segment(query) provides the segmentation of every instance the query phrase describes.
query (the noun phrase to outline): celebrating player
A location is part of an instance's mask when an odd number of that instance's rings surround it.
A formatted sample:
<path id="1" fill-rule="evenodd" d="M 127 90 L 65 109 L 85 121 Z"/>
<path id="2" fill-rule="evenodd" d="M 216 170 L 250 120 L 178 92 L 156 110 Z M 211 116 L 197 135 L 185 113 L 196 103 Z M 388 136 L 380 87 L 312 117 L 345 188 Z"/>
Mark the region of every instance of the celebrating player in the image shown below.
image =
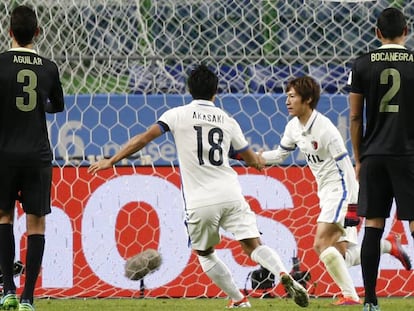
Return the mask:
<path id="1" fill-rule="evenodd" d="M 238 123 L 224 111 L 214 105 L 218 84 L 218 77 L 204 65 L 199 65 L 189 76 L 188 85 L 193 101 L 187 105 L 171 109 L 162 114 L 157 123 L 151 126 L 147 131 L 132 138 L 122 149 L 109 159 L 104 159 L 92 164 L 89 168 L 90 173 L 95 174 L 100 170 L 109 168 L 122 159 L 127 157 L 140 150 L 154 139 L 167 132 L 171 132 L 176 143 L 186 212 L 186 223 L 192 246 L 197 254 L 202 268 L 212 281 L 230 297 L 228 308 L 251 307 L 248 299 L 241 294 L 232 277 L 228 268 L 216 255 L 215 247 L 220 241 L 219 227 L 232 233 L 240 243 L 244 251 L 253 260 L 279 277 L 285 288 L 297 304 L 305 308 L 310 300 L 305 288 L 291 278 L 277 253 L 267 246 L 261 244 L 255 215 L 243 196 L 236 172 L 230 167 L 228 156 L 231 146 L 239 153 L 247 165 L 262 170 L 265 161 L 250 149 Z"/>
<path id="2" fill-rule="evenodd" d="M 360 304 L 359 296 L 356 291 L 351 277 L 347 268 L 360 263 L 359 258 L 360 249 L 357 245 L 357 234 L 356 227 L 344 227 L 348 204 L 357 202 L 358 185 L 354 169 L 342 138 L 338 130 L 327 117 L 319 113 L 316 109 L 320 96 L 320 87 L 312 77 L 301 77 L 289 81 L 286 87 L 287 98 L 286 103 L 290 115 L 294 117 L 287 124 L 279 146 L 276 150 L 262 152 L 262 156 L 266 159 L 266 164 L 280 164 L 286 159 L 288 155 L 298 147 L 305 155 L 308 164 L 317 182 L 321 210 L 317 220 L 317 228 L 314 240 L 314 248 L 332 278 L 341 290 L 343 297 L 333 304 L 337 305 L 345 305 Z M 407 255 L 402 249 L 398 238 L 391 234 L 387 240 L 382 241 L 382 251 L 396 256 L 408 270 L 412 266 Z"/>
<path id="3" fill-rule="evenodd" d="M 364 311 L 379 311 L 376 287 L 380 255 L 380 240 L 383 234 L 386 219 L 389 218 L 393 199 L 395 199 L 398 219 L 409 221 L 409 225 L 412 236 L 414 237 L 414 211 L 413 207 L 414 197 L 414 130 L 412 118 L 414 114 L 414 106 L 412 102 L 414 97 L 414 53 L 404 47 L 408 32 L 408 28 L 405 17 L 402 12 L 394 8 L 386 8 L 379 16 L 377 20 L 376 35 L 383 45 L 378 49 L 374 50 L 355 60 L 350 77 L 351 91 L 349 98 L 350 106 L 350 131 L 356 166 L 356 172 L 359 177 L 360 189 L 358 214 L 365 217 L 365 229 L 361 253 L 361 261 L 365 292 Z M 362 122 L 365 114 L 367 122 Z"/>
<path id="4" fill-rule="evenodd" d="M 54 113 L 63 111 L 64 107 L 63 93 L 56 64 L 45 58 L 38 55 L 33 48 L 33 40 L 40 33 L 35 12 L 27 6 L 18 6 L 12 12 L 9 32 L 12 39 L 11 49 L 0 55 L 0 92 L 2 96 L 0 100 L 0 159 L 2 163 L 0 170 L 0 238 L 0 265 L 3 276 L 3 296 L 0 301 L 0 308 L 5 309 L 34 310 L 33 303 L 34 288 L 40 271 L 44 251 L 45 239 L 45 216 L 51 212 L 50 203 L 52 172 L 52 153 L 49 143 L 45 112 Z M 13 277 L 15 250 L 15 242 L 13 230 L 14 211 L 16 198 L 20 201 L 26 215 L 27 247 L 24 290 L 21 295 L 20 304 L 16 296 L 16 287 Z"/>

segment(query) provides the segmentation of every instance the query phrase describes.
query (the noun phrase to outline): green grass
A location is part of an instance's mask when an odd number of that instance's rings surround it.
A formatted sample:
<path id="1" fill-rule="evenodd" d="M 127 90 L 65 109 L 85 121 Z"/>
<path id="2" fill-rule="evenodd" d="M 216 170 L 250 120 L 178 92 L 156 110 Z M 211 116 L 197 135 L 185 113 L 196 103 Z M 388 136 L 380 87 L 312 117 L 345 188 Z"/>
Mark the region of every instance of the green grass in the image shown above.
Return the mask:
<path id="1" fill-rule="evenodd" d="M 36 311 L 43 311 L 89 310 L 136 311 L 155 310 L 200 311 L 224 310 L 227 303 L 227 299 L 154 299 L 150 298 L 138 299 L 94 299 L 39 299 L 35 301 Z M 305 308 L 301 308 L 294 304 L 293 300 L 280 298 L 266 299 L 255 299 L 251 298 L 250 301 L 253 307 L 249 310 L 273 310 L 282 311 L 301 310 L 305 311 L 328 310 L 340 310 L 346 309 L 346 311 L 362 310 L 362 306 L 357 306 L 335 307 L 331 305 L 333 299 L 327 298 L 319 298 L 311 299 L 309 307 Z M 383 311 L 391 311 L 414 310 L 414 298 L 380 298 L 379 301 L 380 306 Z"/>

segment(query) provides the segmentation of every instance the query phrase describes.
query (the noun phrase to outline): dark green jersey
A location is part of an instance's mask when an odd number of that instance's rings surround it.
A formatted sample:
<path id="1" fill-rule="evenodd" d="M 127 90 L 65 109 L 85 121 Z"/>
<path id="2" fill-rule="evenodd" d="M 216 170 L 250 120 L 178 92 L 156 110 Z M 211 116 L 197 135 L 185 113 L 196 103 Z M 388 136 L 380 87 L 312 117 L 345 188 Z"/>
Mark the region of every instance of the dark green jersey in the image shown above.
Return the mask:
<path id="1" fill-rule="evenodd" d="M 352 67 L 351 82 L 351 92 L 363 94 L 365 101 L 365 129 L 361 149 L 361 157 L 369 155 L 414 155 L 414 53 L 398 45 L 385 45 L 380 48 L 357 58 Z"/>
<path id="2" fill-rule="evenodd" d="M 0 158 L 3 164 L 25 166 L 45 166 L 51 164 L 52 155 L 48 135 L 45 112 L 58 112 L 64 110 L 64 101 L 62 88 L 57 67 L 55 63 L 36 54 L 33 50 L 22 48 L 8 50 L 0 55 Z"/>

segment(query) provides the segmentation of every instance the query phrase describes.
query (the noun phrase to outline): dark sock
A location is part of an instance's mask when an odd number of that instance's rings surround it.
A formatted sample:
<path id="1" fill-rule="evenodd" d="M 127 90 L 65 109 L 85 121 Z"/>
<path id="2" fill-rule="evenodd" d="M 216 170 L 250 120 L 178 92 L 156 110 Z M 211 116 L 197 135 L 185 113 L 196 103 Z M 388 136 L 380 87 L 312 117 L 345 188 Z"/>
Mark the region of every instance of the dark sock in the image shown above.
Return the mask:
<path id="1" fill-rule="evenodd" d="M 383 234 L 383 229 L 374 228 L 370 227 L 365 227 L 365 231 L 361 247 L 361 261 L 362 273 L 364 282 L 365 294 L 365 303 L 371 303 L 377 306 L 378 302 L 376 292 L 376 287 L 378 272 L 380 257 L 380 241 Z"/>
<path id="2" fill-rule="evenodd" d="M 28 236 L 27 247 L 26 261 L 25 274 L 25 284 L 24 289 L 21 296 L 21 301 L 28 300 L 32 305 L 33 303 L 34 291 L 36 283 L 40 270 L 44 251 L 45 239 L 44 235 L 37 234 Z"/>
<path id="3" fill-rule="evenodd" d="M 13 273 L 14 264 L 15 256 L 15 243 L 13 229 L 13 224 L 0 224 L 0 250 L 1 248 L 0 257 L 0 264 L 1 270 L 3 274 L 3 290 L 7 295 L 7 292 L 17 290 L 14 282 Z"/>
<path id="4" fill-rule="evenodd" d="M 414 240 L 414 232 L 411 232 L 411 235 Z"/>

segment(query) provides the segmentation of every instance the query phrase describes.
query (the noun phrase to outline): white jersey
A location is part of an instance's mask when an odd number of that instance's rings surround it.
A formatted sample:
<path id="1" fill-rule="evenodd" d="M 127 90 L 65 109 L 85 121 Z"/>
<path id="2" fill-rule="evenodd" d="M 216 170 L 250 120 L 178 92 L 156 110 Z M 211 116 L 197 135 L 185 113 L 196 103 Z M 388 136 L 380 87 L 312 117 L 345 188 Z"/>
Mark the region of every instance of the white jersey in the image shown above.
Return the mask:
<path id="1" fill-rule="evenodd" d="M 262 153 L 268 163 L 281 163 L 288 155 L 298 147 L 305 156 L 307 163 L 311 170 L 317 182 L 319 193 L 326 186 L 337 184 L 342 185 L 344 197 L 348 202 L 355 203 L 357 199 L 358 185 L 356 180 L 355 173 L 344 142 L 338 130 L 330 120 L 325 116 L 314 110 L 306 125 L 302 125 L 297 117 L 290 120 L 286 126 L 284 134 L 277 150 Z"/>
<path id="2" fill-rule="evenodd" d="M 231 146 L 238 152 L 248 149 L 248 143 L 244 136 L 238 123 L 223 110 L 215 106 L 213 102 L 204 100 L 194 100 L 189 104 L 168 110 L 159 118 L 158 122 L 164 130 L 171 131 L 176 143 L 182 185 L 182 189 L 187 209 L 240 200 L 244 198 L 242 192 L 237 173 L 230 167 L 228 154 Z"/>

